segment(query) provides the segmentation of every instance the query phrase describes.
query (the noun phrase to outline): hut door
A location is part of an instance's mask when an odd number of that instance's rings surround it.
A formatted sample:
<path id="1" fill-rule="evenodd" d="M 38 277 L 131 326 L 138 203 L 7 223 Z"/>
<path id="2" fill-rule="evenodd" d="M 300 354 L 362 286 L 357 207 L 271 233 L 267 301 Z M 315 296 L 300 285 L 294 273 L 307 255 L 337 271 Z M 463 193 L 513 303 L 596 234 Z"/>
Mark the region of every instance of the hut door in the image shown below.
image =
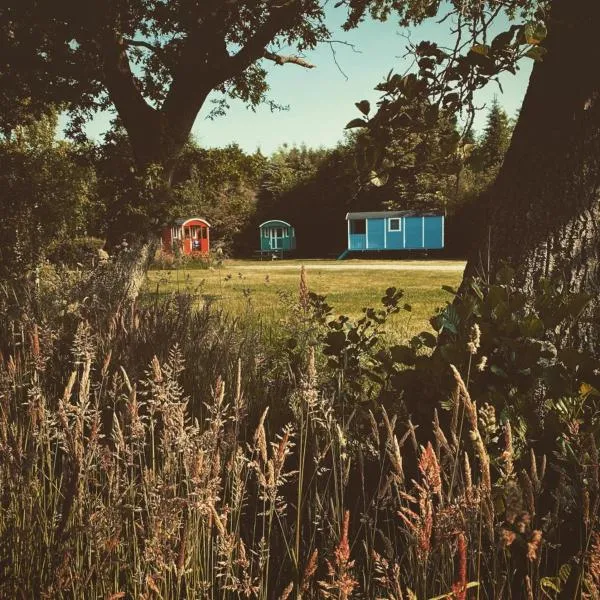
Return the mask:
<path id="1" fill-rule="evenodd" d="M 203 254 L 208 253 L 209 249 L 208 229 L 205 225 L 200 228 L 200 247 L 201 251 Z"/>
<path id="2" fill-rule="evenodd" d="M 270 230 L 270 249 L 282 249 L 283 233 L 283 227 L 272 227 Z"/>

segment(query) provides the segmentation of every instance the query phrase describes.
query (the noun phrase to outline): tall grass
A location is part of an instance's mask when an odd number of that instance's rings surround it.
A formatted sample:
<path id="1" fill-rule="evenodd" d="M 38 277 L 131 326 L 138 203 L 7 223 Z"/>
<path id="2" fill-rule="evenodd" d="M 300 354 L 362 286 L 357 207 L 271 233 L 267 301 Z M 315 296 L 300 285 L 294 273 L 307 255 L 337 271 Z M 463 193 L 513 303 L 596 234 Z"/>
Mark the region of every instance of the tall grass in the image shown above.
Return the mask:
<path id="1" fill-rule="evenodd" d="M 551 455 L 538 455 L 533 444 L 516 455 L 509 424 L 499 425 L 491 407 L 477 407 L 470 394 L 467 375 L 453 368 L 448 411 L 434 413 L 429 431 L 414 427 L 408 415 L 387 412 L 383 406 L 346 405 L 318 346 L 306 301 L 307 287 L 304 279 L 293 322 L 306 333 L 294 365 L 277 340 L 220 313 L 193 309 L 196 300 L 180 294 L 121 314 L 118 319 L 91 320 L 92 307 L 34 315 L 5 290 L 3 299 L 0 379 L 0 598 L 387 598 L 599 598 L 600 578 L 598 434 L 573 421 Z"/>

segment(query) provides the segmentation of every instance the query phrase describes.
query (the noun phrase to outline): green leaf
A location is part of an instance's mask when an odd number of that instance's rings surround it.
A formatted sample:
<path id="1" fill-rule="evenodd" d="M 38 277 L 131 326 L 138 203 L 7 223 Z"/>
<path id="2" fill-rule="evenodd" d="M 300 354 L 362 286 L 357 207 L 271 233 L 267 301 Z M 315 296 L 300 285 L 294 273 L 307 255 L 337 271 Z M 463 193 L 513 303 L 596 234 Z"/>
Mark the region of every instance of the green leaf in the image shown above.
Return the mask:
<path id="1" fill-rule="evenodd" d="M 452 305 L 447 305 L 440 315 L 441 319 L 441 329 L 445 329 L 455 334 L 459 333 L 458 332 L 458 326 L 460 322 L 460 318 L 457 312 L 455 307 Z"/>
<path id="2" fill-rule="evenodd" d="M 556 592 L 558 595 L 561 591 L 561 583 L 559 577 L 544 577 L 540 579 L 540 586 L 544 594 L 548 597 L 553 597 L 547 592 L 551 591 Z"/>
<path id="3" fill-rule="evenodd" d="M 451 92 L 451 93 L 446 94 L 443 99 L 443 103 L 446 105 L 452 103 L 459 102 L 460 98 L 459 94 L 455 92 Z"/>
<path id="4" fill-rule="evenodd" d="M 548 52 L 546 48 L 539 46 L 535 46 L 526 52 L 525 56 L 531 58 L 536 61 L 542 61 L 544 56 Z"/>
<path id="5" fill-rule="evenodd" d="M 432 333 L 428 332 L 420 332 L 419 337 L 425 346 L 429 348 L 433 348 L 436 346 L 437 342 L 437 338 Z"/>
<path id="6" fill-rule="evenodd" d="M 370 110 L 370 105 L 369 101 L 365 100 L 355 103 L 355 105 L 362 114 L 366 116 L 369 114 Z"/>
<path id="7" fill-rule="evenodd" d="M 566 583 L 570 575 L 571 571 L 571 565 L 567 563 L 565 563 L 560 567 L 559 572 L 559 576 L 560 580 L 562 583 Z"/>
<path id="8" fill-rule="evenodd" d="M 471 52 L 482 55 L 487 57 L 489 55 L 490 47 L 489 45 L 483 44 L 476 44 L 471 48 Z"/>
<path id="9" fill-rule="evenodd" d="M 480 300 L 483 300 L 484 296 L 484 295 L 477 281 L 473 280 L 472 280 L 470 284 L 470 287 Z"/>
<path id="10" fill-rule="evenodd" d="M 359 118 L 356 118 L 352 120 L 345 126 L 345 129 L 349 129 L 363 127 L 367 127 L 368 123 L 364 120 Z"/>
<path id="11" fill-rule="evenodd" d="M 532 45 L 536 45 L 540 43 L 546 38 L 547 34 L 547 29 L 544 23 L 540 22 L 535 23 L 527 23 L 523 31 L 525 39 L 527 43 Z"/>
<path id="12" fill-rule="evenodd" d="M 379 174 L 371 170 L 369 179 L 370 183 L 376 187 L 380 187 L 384 186 L 387 182 L 390 177 L 386 174 Z"/>
<path id="13" fill-rule="evenodd" d="M 342 331 L 330 331 L 325 337 L 325 341 L 326 347 L 324 350 L 324 354 L 335 354 L 340 352 L 344 348 L 346 341 L 346 334 Z"/>
<path id="14" fill-rule="evenodd" d="M 493 40 L 491 46 L 493 50 L 497 50 L 505 47 L 511 44 L 513 40 L 515 32 L 520 27 L 517 25 L 513 25 L 509 30 L 501 33 L 496 36 Z"/>
<path id="15" fill-rule="evenodd" d="M 396 345 L 391 348 L 390 352 L 392 359 L 395 363 L 399 363 L 410 366 L 415 364 L 416 356 L 414 350 L 408 346 L 404 346 Z"/>
<path id="16" fill-rule="evenodd" d="M 519 324 L 519 330 L 522 336 L 527 337 L 537 337 L 541 335 L 544 331 L 544 326 L 541 320 L 537 317 L 533 315 L 527 315 Z"/>

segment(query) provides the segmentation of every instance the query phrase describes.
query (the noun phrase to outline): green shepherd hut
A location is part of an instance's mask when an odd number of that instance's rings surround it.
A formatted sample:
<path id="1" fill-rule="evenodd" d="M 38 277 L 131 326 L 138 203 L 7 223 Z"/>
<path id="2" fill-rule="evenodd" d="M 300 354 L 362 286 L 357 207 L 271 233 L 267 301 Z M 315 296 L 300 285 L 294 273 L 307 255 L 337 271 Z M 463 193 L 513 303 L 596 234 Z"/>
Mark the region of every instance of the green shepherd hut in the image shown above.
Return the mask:
<path id="1" fill-rule="evenodd" d="M 274 219 L 266 221 L 259 225 L 260 239 L 260 253 L 270 252 L 285 253 L 296 249 L 296 240 L 294 228 L 286 221 Z"/>

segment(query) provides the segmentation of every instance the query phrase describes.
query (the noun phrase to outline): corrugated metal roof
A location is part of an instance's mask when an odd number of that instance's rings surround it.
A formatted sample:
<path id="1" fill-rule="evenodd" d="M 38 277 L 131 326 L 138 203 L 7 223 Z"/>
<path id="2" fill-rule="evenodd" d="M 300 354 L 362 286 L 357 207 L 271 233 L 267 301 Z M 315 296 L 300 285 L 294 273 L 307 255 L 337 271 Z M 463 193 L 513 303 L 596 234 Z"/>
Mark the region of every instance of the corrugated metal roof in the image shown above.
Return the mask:
<path id="1" fill-rule="evenodd" d="M 423 211 L 411 210 L 404 210 L 402 211 L 377 211 L 355 212 L 350 212 L 346 214 L 346 220 L 350 220 L 378 218 L 389 218 L 412 217 L 435 216 L 443 216 L 443 211 L 437 210 L 427 210 Z"/>

